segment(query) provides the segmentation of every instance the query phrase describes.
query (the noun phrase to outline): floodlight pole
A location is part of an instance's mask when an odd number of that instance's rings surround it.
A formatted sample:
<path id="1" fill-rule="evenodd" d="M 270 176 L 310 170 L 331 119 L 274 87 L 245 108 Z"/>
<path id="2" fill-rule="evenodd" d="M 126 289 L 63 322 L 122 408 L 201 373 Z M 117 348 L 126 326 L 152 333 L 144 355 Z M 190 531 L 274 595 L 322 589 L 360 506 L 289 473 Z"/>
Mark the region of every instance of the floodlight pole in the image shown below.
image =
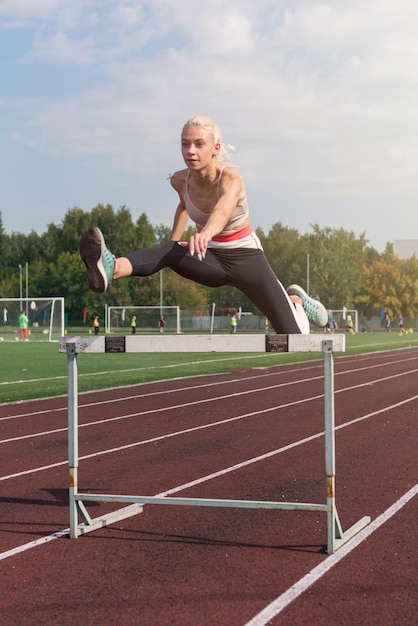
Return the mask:
<path id="1" fill-rule="evenodd" d="M 20 264 L 19 263 L 20 281 L 20 311 L 22 311 L 22 299 L 23 295 L 22 282 L 22 265 Z"/>
<path id="2" fill-rule="evenodd" d="M 26 313 L 28 316 L 28 262 L 26 262 L 26 299 Z"/>
<path id="3" fill-rule="evenodd" d="M 160 315 L 163 315 L 163 270 L 160 270 Z"/>
<path id="4" fill-rule="evenodd" d="M 310 292 L 310 256 L 311 255 L 307 254 L 307 293 L 309 296 Z"/>

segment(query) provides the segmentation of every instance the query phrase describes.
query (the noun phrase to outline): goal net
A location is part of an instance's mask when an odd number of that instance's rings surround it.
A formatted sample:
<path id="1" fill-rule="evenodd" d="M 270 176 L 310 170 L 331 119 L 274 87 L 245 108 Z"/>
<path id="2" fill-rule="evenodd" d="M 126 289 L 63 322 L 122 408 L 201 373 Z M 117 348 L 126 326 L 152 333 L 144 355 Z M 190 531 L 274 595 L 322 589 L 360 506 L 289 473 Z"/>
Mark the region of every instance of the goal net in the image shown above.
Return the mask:
<path id="1" fill-rule="evenodd" d="M 27 298 L 23 299 L 17 298 L 8 299 L 4 298 L 0 298 L 0 337 L 4 340 L 19 340 L 19 316 L 23 310 L 28 318 L 29 340 L 44 341 L 56 341 L 64 335 L 64 298 L 45 297 L 43 298 Z"/>
<path id="2" fill-rule="evenodd" d="M 136 319 L 135 333 L 140 333 L 159 332 L 160 328 L 159 321 L 162 314 L 165 322 L 163 332 L 180 333 L 180 306 L 166 306 L 162 307 L 158 306 L 106 306 L 106 333 L 122 333 L 120 334 L 132 333 L 132 319 L 135 315 Z"/>
<path id="3" fill-rule="evenodd" d="M 355 332 L 358 332 L 359 327 L 358 318 L 358 310 L 349 310 L 344 308 L 340 310 L 328 310 L 329 315 L 331 320 L 335 320 L 338 330 L 346 330 L 348 318 L 351 317 L 353 324 L 353 328 Z"/>

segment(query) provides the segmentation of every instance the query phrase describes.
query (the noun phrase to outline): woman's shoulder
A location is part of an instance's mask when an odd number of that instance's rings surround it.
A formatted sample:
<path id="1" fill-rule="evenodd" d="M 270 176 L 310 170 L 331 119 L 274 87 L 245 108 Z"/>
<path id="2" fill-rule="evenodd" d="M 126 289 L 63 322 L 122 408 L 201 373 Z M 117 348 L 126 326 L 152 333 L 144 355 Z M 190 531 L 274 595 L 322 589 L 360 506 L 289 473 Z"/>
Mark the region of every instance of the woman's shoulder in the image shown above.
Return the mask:
<path id="1" fill-rule="evenodd" d="M 182 190 L 186 182 L 188 169 L 182 169 L 184 170 L 180 170 L 169 176 L 170 182 L 170 183 L 174 189 L 178 192 Z"/>
<path id="2" fill-rule="evenodd" d="M 221 172 L 221 176 L 219 182 L 219 189 L 226 192 L 227 190 L 232 189 L 236 190 L 239 194 L 241 198 L 245 196 L 245 185 L 243 180 L 236 168 L 229 166 L 225 166 Z"/>
<path id="3" fill-rule="evenodd" d="M 221 172 L 220 179 L 220 186 L 222 187 L 223 184 L 235 184 L 233 185 L 239 184 L 242 189 L 244 189 L 244 182 L 240 174 L 236 168 L 231 166 L 224 166 Z"/>
<path id="4" fill-rule="evenodd" d="M 236 167 L 226 165 L 221 167 L 221 178 L 234 179 L 241 179 L 241 177 Z"/>

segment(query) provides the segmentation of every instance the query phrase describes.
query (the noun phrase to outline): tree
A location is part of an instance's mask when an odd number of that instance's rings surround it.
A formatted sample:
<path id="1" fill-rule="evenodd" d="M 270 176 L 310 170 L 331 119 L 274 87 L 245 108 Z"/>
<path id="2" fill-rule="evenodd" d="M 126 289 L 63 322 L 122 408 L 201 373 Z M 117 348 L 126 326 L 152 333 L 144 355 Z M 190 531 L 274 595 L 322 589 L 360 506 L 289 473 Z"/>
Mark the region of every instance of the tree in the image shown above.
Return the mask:
<path id="1" fill-rule="evenodd" d="M 154 229 L 147 216 L 145 213 L 142 213 L 138 219 L 136 223 L 136 236 L 135 245 L 133 249 L 140 249 L 150 247 L 156 245 L 156 237 Z"/>
<path id="2" fill-rule="evenodd" d="M 45 297 L 49 296 L 64 297 L 66 310 L 70 316 L 76 315 L 80 308 L 83 301 L 83 295 L 87 290 L 84 266 L 78 254 L 66 252 L 61 252 L 53 262 L 48 262 L 44 260 L 37 260 L 30 265 L 30 287 L 29 292 L 32 297 Z"/>
<path id="3" fill-rule="evenodd" d="M 160 305 L 161 276 L 157 274 L 151 277 L 115 281 L 104 295 L 95 293 L 88 289 L 84 265 L 79 255 L 79 241 L 81 233 L 89 227 L 98 226 L 103 232 L 110 250 L 118 256 L 122 256 L 134 250 L 155 245 L 169 238 L 172 229 L 163 225 L 153 226 L 144 212 L 134 224 L 130 211 L 124 206 L 116 210 L 110 205 L 99 204 L 88 213 L 76 207 L 68 211 L 60 225 L 50 224 L 41 236 L 32 230 L 28 235 L 13 232 L 10 236 L 5 233 L 0 212 L 0 298 L 19 297 L 19 265 L 29 264 L 29 292 L 32 297 L 60 296 L 65 298 L 67 312 L 71 320 L 82 320 L 84 306 L 92 313 L 102 311 L 106 305 Z M 394 317 L 402 313 L 406 317 L 415 317 L 418 305 L 418 262 L 416 258 L 401 262 L 393 253 L 393 245 L 388 243 L 383 255 L 368 246 L 364 234 L 357 238 L 351 230 L 312 227 L 312 233 L 301 235 L 296 229 L 285 227 L 280 222 L 274 224 L 267 235 L 260 229 L 256 229 L 268 259 L 276 274 L 285 287 L 295 282 L 307 287 L 307 259 L 309 254 L 309 284 L 311 294 L 318 294 L 328 309 L 357 308 L 369 316 L 380 313 L 382 306 Z M 164 305 L 178 305 L 185 309 L 208 308 L 214 301 L 218 307 L 233 307 L 258 313 L 256 308 L 239 290 L 227 285 L 214 290 L 185 279 L 166 267 L 162 276 Z M 194 226 L 188 226 L 181 239 L 187 241 L 195 231 Z"/>
<path id="4" fill-rule="evenodd" d="M 194 309 L 205 308 L 209 300 L 210 288 L 200 285 L 177 274 L 173 271 L 168 269 L 163 269 L 163 304 L 167 306 L 180 306 L 181 309 Z"/>
<path id="5" fill-rule="evenodd" d="M 238 310 L 240 308 L 244 311 L 248 311 L 257 314 L 261 313 L 248 297 L 244 295 L 241 291 L 234 287 L 227 285 L 210 290 L 208 294 L 207 306 L 210 306 L 214 302 L 218 308 L 234 308 Z"/>
<path id="6" fill-rule="evenodd" d="M 48 232 L 49 236 L 55 239 L 56 247 L 55 256 L 64 251 L 72 253 L 77 253 L 78 251 L 80 236 L 85 230 L 91 226 L 91 214 L 86 212 L 79 208 L 73 208 L 68 210 L 61 225 L 57 226 L 50 224 L 48 226 Z"/>
<path id="7" fill-rule="evenodd" d="M 393 318 L 402 314 L 407 317 L 415 318 L 418 307 L 418 261 L 414 258 L 407 261 L 402 261 L 391 252 L 387 250 L 383 256 L 370 265 L 365 265 L 363 269 L 361 285 L 355 298 L 355 306 L 363 311 L 366 316 L 380 315 L 382 308 Z"/>
<path id="8" fill-rule="evenodd" d="M 10 243 L 10 238 L 6 234 L 3 227 L 2 214 L 0 211 L 0 256 L 1 260 L 0 269 L 0 281 L 6 277 L 11 275 L 11 268 L 13 264 L 12 251 Z"/>
<path id="9" fill-rule="evenodd" d="M 163 241 L 167 241 L 170 238 L 171 228 L 165 225 L 161 224 L 157 225 L 154 229 L 156 240 L 157 243 L 162 243 Z"/>
<path id="10" fill-rule="evenodd" d="M 317 225 L 311 225 L 313 233 L 304 236 L 305 243 L 304 248 L 309 251 L 310 292 L 319 296 L 326 307 L 332 309 L 353 308 L 355 295 L 361 286 L 363 265 L 366 253 L 367 241 L 364 234 L 359 237 L 355 236 L 354 232 L 342 229 L 321 228 Z"/>
<path id="11" fill-rule="evenodd" d="M 304 248 L 304 243 L 296 229 L 285 227 L 279 222 L 272 226 L 267 236 L 264 233 L 262 229 L 257 229 L 257 234 L 259 237 L 268 261 L 276 275 L 285 288 L 292 283 L 297 283 L 306 288 L 306 252 Z"/>

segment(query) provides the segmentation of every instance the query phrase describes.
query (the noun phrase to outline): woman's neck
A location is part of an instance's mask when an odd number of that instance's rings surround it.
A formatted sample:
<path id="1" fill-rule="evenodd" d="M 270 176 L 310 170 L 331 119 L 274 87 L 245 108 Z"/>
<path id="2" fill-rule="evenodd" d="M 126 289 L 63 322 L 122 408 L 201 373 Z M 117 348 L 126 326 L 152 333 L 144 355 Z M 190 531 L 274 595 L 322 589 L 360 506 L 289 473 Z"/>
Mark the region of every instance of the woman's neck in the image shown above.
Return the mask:
<path id="1" fill-rule="evenodd" d="M 200 185 L 210 186 L 218 179 L 219 175 L 220 169 L 218 165 L 211 165 L 201 170 L 189 170 L 189 179 Z"/>

